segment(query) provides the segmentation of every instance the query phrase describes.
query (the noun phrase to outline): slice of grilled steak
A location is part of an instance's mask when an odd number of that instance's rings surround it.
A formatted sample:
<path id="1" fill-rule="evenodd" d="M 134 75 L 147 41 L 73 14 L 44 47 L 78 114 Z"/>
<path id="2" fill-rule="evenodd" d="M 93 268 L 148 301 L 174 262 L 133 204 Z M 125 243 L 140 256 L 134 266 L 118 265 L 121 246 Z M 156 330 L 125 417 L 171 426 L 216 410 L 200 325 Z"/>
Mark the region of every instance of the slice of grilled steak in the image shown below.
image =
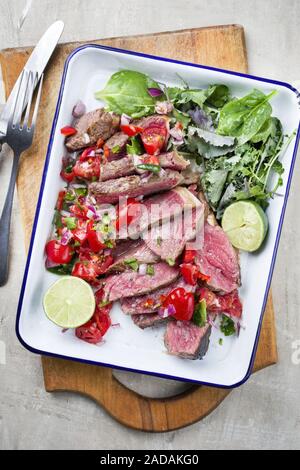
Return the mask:
<path id="1" fill-rule="evenodd" d="M 114 250 L 112 251 L 112 255 L 114 260 L 113 264 L 109 267 L 107 271 L 108 273 L 115 272 L 122 272 L 127 268 L 126 261 L 135 260 L 141 264 L 153 264 L 159 262 L 159 257 L 147 247 L 146 243 L 142 240 L 128 240 L 118 244 Z"/>
<path id="2" fill-rule="evenodd" d="M 185 248 L 187 242 L 193 240 L 200 230 L 197 248 L 201 248 L 203 244 L 203 240 L 204 210 L 203 206 L 200 202 L 196 207 L 190 209 L 174 218 L 170 221 L 159 224 L 153 226 L 143 234 L 143 238 L 150 249 L 163 260 L 176 260 Z"/>
<path id="3" fill-rule="evenodd" d="M 122 132 L 117 132 L 105 142 L 104 148 L 105 152 L 105 157 L 106 157 L 108 161 L 112 161 L 117 160 L 122 156 L 124 156 L 126 151 L 126 145 L 129 139 L 128 135 Z"/>
<path id="4" fill-rule="evenodd" d="M 163 127 L 168 126 L 169 121 L 170 119 L 167 115 L 153 114 L 153 115 L 133 120 L 132 123 L 135 126 L 140 127 L 144 129 L 151 127 Z"/>
<path id="5" fill-rule="evenodd" d="M 137 173 L 135 164 L 134 163 L 134 158 L 132 155 L 128 155 L 113 161 L 109 161 L 101 166 L 100 181 L 106 181 L 111 179 L 115 179 L 126 176 L 129 176 Z M 189 162 L 187 161 L 176 152 L 175 151 L 159 155 L 160 163 L 161 167 L 165 169 L 171 169 L 180 171 L 184 169 L 188 166 Z M 118 135 L 116 134 L 109 140 L 113 140 Z M 141 155 L 141 162 L 143 158 Z"/>
<path id="6" fill-rule="evenodd" d="M 167 192 L 149 197 L 144 199 L 142 206 L 143 210 L 135 217 L 131 220 L 128 230 L 129 233 L 132 237 L 142 233 L 151 226 L 171 219 L 182 213 L 183 210 L 187 208 L 199 207 L 201 203 L 187 188 L 181 187 L 176 188 Z"/>
<path id="7" fill-rule="evenodd" d="M 99 139 L 107 140 L 116 132 L 119 126 L 120 120 L 119 116 L 115 115 L 116 114 L 106 112 L 103 108 L 100 108 L 85 114 L 80 118 L 78 120 L 74 127 L 77 131 L 77 133 L 67 138 L 65 144 L 69 151 L 74 151 L 96 144 Z"/>
<path id="8" fill-rule="evenodd" d="M 196 359 L 200 359 L 207 353 L 211 331 L 211 327 L 208 323 L 205 327 L 200 327 L 191 322 L 179 321 L 169 321 L 165 332 L 164 341 L 166 347 L 169 354 L 183 358 L 195 360 Z"/>
<path id="9" fill-rule="evenodd" d="M 179 275 L 179 270 L 175 267 L 171 267 L 167 264 L 162 262 L 154 265 L 154 275 L 149 275 L 147 274 L 143 275 L 131 270 L 126 271 L 120 274 L 112 274 L 106 278 L 104 288 L 104 294 L 105 300 L 114 301 L 125 297 L 129 297 L 138 295 L 142 295 L 172 283 Z"/>
<path id="10" fill-rule="evenodd" d="M 240 271 L 238 255 L 235 249 L 234 249 L 225 233 L 220 226 L 206 223 L 204 229 L 204 244 L 202 249 L 197 251 L 195 258 L 195 261 L 202 273 L 210 277 L 209 281 L 207 281 L 208 286 L 213 290 L 219 291 L 225 293 L 229 293 L 237 289 L 240 284 Z"/>
<path id="11" fill-rule="evenodd" d="M 94 182 L 89 185 L 89 191 L 91 195 L 95 197 L 98 203 L 107 203 L 114 204 L 118 202 L 120 197 L 126 197 L 124 196 L 133 197 L 142 196 L 168 190 L 180 184 L 182 180 L 182 176 L 179 172 L 171 170 L 165 170 L 164 175 L 160 176 L 159 174 L 153 174 L 146 178 L 141 176 L 135 175 L 120 178 L 116 180 L 109 180 L 105 182 Z"/>
<path id="12" fill-rule="evenodd" d="M 174 289 L 179 287 L 183 287 L 186 291 L 191 292 L 195 292 L 196 287 L 185 283 L 183 279 L 179 277 L 179 279 L 165 287 L 156 290 L 150 293 L 140 296 L 132 297 L 121 299 L 121 307 L 124 314 L 131 315 L 136 315 L 153 313 L 158 311 L 162 304 L 164 297 L 168 295 Z"/>
<path id="13" fill-rule="evenodd" d="M 157 313 L 150 313 L 150 314 L 143 315 L 145 314 L 133 315 L 132 319 L 135 325 L 142 329 L 155 326 L 166 322 L 169 319 L 160 317 Z"/>

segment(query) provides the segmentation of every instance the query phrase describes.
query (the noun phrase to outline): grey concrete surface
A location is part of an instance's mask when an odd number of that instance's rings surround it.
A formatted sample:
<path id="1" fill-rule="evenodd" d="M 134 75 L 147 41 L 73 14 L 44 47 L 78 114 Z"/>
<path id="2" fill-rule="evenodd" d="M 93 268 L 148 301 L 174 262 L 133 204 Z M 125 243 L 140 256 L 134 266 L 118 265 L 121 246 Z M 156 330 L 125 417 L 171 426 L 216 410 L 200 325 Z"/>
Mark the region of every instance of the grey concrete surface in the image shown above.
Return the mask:
<path id="1" fill-rule="evenodd" d="M 279 359 L 278 365 L 258 373 L 239 389 L 234 390 L 218 409 L 201 422 L 183 430 L 159 435 L 141 433 L 127 429 L 115 422 L 98 406 L 86 398 L 68 393 L 47 394 L 44 390 L 40 359 L 27 351 L 18 343 L 14 332 L 15 314 L 25 260 L 25 254 L 17 200 L 15 201 L 12 224 L 10 272 L 9 283 L 0 290 L 0 448 L 5 449 L 200 449 L 252 449 L 300 449 L 300 324 L 299 305 L 300 260 L 299 179 L 300 162 L 297 160 L 273 281 L 273 291 L 278 339 Z M 299 56 L 300 2 L 296 0 L 198 0 L 162 0 L 158 5 L 146 0 L 112 0 L 108 1 L 86 0 L 33 0 L 31 9 L 21 31 L 16 28 L 25 0 L 0 0 L 0 48 L 34 44 L 52 21 L 60 19 L 66 22 L 62 41 L 89 39 L 228 23 L 240 23 L 245 27 L 250 69 L 253 73 L 288 81 L 300 80 L 300 63 Z M 120 380 L 137 390 L 153 396 L 170 394 L 181 385 L 133 374 L 118 373 Z M 9 175 L 11 156 L 6 149 L 0 157 L 0 200 L 2 204 Z"/>

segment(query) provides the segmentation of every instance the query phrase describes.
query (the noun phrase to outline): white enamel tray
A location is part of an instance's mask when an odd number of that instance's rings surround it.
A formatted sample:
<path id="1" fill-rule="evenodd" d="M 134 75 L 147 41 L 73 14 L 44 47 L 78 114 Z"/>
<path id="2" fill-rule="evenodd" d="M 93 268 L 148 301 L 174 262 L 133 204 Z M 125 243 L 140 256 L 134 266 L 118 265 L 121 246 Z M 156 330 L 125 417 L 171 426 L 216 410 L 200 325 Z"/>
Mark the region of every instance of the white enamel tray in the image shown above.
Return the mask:
<path id="1" fill-rule="evenodd" d="M 298 144 L 300 114 L 296 90 L 288 84 L 231 72 L 95 45 L 86 45 L 75 50 L 66 62 L 49 144 L 28 257 L 19 302 L 16 326 L 17 337 L 25 347 L 35 353 L 60 357 L 166 377 L 224 387 L 235 387 L 245 382 L 250 375 L 254 360 L 265 306 L 270 285 L 291 179 Z M 120 322 L 120 327 L 111 327 L 105 337 L 105 342 L 100 345 L 91 345 L 77 339 L 71 330 L 63 334 L 60 329 L 45 318 L 42 305 L 43 296 L 49 286 L 58 278 L 44 269 L 44 247 L 51 230 L 51 222 L 58 192 L 64 185 L 60 178 L 61 158 L 64 152 L 63 137 L 60 133 L 60 128 L 69 123 L 73 106 L 80 99 L 87 104 L 88 111 L 102 105 L 94 97 L 94 92 L 102 89 L 111 74 L 121 69 L 131 69 L 147 73 L 155 79 L 170 85 L 181 85 L 177 73 L 193 87 L 206 87 L 210 84 L 223 83 L 229 86 L 236 96 L 245 94 L 255 87 L 267 93 L 275 89 L 279 92 L 272 101 L 273 113 L 281 119 L 285 133 L 291 133 L 294 129 L 298 130 L 297 136 L 290 146 L 283 159 L 285 169 L 284 184 L 280 189 L 281 196 L 277 196 L 272 200 L 267 212 L 270 223 L 270 230 L 263 250 L 256 254 L 241 254 L 242 285 L 240 292 L 243 303 L 243 323 L 246 328 L 241 330 L 239 338 L 227 338 L 219 345 L 220 332 L 213 329 L 210 346 L 205 359 L 193 361 L 170 356 L 165 351 L 163 340 L 164 328 L 142 330 L 136 327 L 130 319 L 122 313 L 118 304 L 113 305 L 112 317 L 113 323 Z"/>

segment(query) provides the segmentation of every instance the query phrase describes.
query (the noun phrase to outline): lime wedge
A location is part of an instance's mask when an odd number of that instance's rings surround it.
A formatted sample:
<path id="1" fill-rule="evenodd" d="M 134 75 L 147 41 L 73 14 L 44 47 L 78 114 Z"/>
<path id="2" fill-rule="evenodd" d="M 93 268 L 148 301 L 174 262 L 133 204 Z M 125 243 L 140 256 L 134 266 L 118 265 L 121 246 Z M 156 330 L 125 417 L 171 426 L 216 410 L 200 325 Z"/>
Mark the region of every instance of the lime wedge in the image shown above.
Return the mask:
<path id="1" fill-rule="evenodd" d="M 256 203 L 252 201 L 240 201 L 233 203 L 225 209 L 222 221 L 222 226 L 233 246 L 244 251 L 253 252 L 259 249 L 263 242 L 268 229 L 268 220 L 266 215 L 262 208 Z"/>
<path id="2" fill-rule="evenodd" d="M 71 276 L 64 276 L 57 280 L 47 291 L 44 296 L 43 305 L 46 316 L 57 325 L 63 328 L 75 328 L 87 322 L 93 315 L 95 308 L 95 299 L 93 291 L 89 284 L 83 280 L 79 278 Z"/>

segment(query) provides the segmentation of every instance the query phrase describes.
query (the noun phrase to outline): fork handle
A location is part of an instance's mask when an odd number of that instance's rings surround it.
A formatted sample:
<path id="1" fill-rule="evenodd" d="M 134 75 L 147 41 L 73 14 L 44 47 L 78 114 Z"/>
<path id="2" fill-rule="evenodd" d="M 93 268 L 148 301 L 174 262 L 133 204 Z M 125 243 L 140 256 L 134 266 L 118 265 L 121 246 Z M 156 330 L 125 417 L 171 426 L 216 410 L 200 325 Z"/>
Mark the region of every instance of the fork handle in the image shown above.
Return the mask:
<path id="1" fill-rule="evenodd" d="M 9 185 L 9 186 L 2 212 L 0 222 L 0 287 L 6 284 L 8 277 L 8 270 L 9 248 L 9 239 L 11 219 L 11 215 L 13 202 L 14 190 L 17 176 L 19 159 L 20 153 L 14 153 L 13 163 Z"/>

